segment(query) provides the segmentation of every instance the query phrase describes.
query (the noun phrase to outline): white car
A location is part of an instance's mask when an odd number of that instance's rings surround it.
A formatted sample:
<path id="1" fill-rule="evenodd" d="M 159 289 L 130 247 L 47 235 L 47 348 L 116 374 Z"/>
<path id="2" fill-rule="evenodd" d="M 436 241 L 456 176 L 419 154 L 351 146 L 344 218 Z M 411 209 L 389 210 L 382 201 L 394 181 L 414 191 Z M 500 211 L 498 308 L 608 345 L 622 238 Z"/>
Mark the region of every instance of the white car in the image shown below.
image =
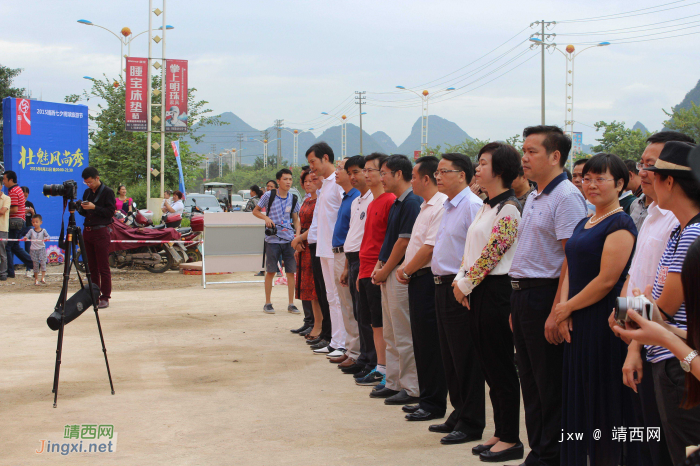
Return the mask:
<path id="1" fill-rule="evenodd" d="M 236 194 L 232 194 L 231 197 L 231 205 L 232 211 L 241 211 L 246 207 L 247 203 L 247 202 L 243 197 L 243 196 Z"/>

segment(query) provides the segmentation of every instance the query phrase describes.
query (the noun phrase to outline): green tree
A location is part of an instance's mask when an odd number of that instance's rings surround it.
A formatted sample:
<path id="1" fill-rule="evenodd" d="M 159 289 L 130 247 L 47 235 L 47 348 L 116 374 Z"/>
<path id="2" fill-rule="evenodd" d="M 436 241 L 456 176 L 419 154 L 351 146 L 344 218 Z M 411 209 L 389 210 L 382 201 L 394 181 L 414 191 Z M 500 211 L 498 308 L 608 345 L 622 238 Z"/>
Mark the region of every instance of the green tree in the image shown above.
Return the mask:
<path id="1" fill-rule="evenodd" d="M 602 120 L 594 124 L 596 131 L 604 130 L 601 139 L 595 139 L 600 143 L 592 148 L 593 153 L 603 152 L 615 154 L 623 160 L 628 159 L 639 161 L 647 145 L 646 140 L 649 135 L 648 133 L 644 133 L 640 130 L 635 130 L 625 127 L 625 123 L 614 121 L 607 123 Z"/>
<path id="2" fill-rule="evenodd" d="M 90 142 L 90 164 L 98 169 L 108 185 L 113 186 L 123 184 L 128 187 L 145 184 L 147 148 L 147 132 L 129 132 L 125 130 L 125 82 L 113 80 L 105 76 L 103 80 L 94 80 L 90 91 L 84 91 L 83 98 L 97 97 L 105 103 L 98 104 L 98 114 L 88 116 L 95 127 L 89 131 Z M 205 137 L 204 133 L 195 134 L 205 125 L 219 126 L 226 123 L 220 121 L 219 116 L 208 116 L 212 111 L 206 107 L 208 101 L 195 99 L 196 88 L 190 88 L 188 94 L 188 131 L 184 133 L 165 133 L 165 179 L 166 187 L 177 187 L 179 178 L 178 169 L 174 157 L 171 142 L 180 139 L 180 155 L 186 187 L 196 182 L 201 170 L 199 166 L 203 157 L 192 151 L 190 146 L 185 140 L 186 136 L 197 143 Z M 160 149 L 152 149 L 151 167 L 160 171 Z M 159 75 L 154 75 L 152 81 L 153 89 L 160 89 L 161 81 Z M 66 96 L 66 102 L 76 102 L 81 99 L 79 95 Z M 151 116 L 160 116 L 160 106 L 153 106 Z M 162 94 L 153 98 L 153 104 L 160 104 Z M 155 133 L 152 142 L 160 144 L 160 135 Z M 156 183 L 152 183 L 152 196 L 159 196 L 159 191 L 153 191 Z"/>
<path id="3" fill-rule="evenodd" d="M 18 98 L 25 95 L 25 89 L 12 87 L 13 81 L 24 70 L 20 68 L 14 69 L 0 65 L 0 102 L 7 97 L 13 97 Z M 3 152 L 3 145 L 4 147 L 2 125 L 0 125 L 0 161 L 4 161 Z M 0 105 L 0 122 L 3 122 L 3 112 L 2 105 Z"/>
<path id="4" fill-rule="evenodd" d="M 670 113 L 664 110 L 664 113 L 670 118 L 664 122 L 664 127 L 670 130 L 677 131 L 692 137 L 696 142 L 700 141 L 700 107 L 693 102 L 691 102 L 691 108 L 676 108 Z"/>

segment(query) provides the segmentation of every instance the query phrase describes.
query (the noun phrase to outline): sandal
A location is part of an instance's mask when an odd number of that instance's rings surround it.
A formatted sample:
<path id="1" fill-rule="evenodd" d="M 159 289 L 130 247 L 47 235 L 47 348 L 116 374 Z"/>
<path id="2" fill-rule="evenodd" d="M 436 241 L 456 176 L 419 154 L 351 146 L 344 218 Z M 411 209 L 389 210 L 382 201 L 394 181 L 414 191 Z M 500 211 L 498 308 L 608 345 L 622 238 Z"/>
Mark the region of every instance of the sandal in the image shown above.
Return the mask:
<path id="1" fill-rule="evenodd" d="M 320 332 L 316 335 L 314 335 L 310 334 L 305 337 L 306 340 L 312 340 L 317 339 L 320 335 L 321 332 Z"/>
<path id="2" fill-rule="evenodd" d="M 40 282 L 40 283 L 45 284 L 46 284 L 46 283 L 45 279 L 42 278 Z"/>

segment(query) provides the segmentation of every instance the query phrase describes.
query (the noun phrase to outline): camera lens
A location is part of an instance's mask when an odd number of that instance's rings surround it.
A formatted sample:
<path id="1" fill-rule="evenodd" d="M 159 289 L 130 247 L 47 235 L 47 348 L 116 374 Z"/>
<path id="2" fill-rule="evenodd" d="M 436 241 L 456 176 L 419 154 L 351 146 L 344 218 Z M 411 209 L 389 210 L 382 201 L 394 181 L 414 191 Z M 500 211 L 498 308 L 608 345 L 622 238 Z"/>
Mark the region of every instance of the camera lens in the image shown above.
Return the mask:
<path id="1" fill-rule="evenodd" d="M 43 190 L 43 195 L 48 196 L 63 196 L 64 194 L 64 185 L 62 184 L 50 184 L 48 185 L 44 185 Z"/>

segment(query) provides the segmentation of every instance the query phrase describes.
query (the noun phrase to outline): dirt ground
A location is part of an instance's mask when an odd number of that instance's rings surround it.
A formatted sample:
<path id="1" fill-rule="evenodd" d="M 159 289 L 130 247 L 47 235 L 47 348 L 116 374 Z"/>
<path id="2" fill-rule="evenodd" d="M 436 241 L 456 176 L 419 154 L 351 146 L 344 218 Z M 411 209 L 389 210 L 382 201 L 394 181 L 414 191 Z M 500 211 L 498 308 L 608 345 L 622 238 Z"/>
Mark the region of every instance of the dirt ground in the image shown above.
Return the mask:
<path id="1" fill-rule="evenodd" d="M 185 276 L 172 271 L 158 276 L 144 271 L 116 271 L 111 306 L 99 313 L 116 394 L 111 396 L 94 315 L 90 310 L 66 327 L 57 409 L 53 408 L 52 384 L 57 334 L 45 325 L 60 290 L 60 275 L 50 275 L 47 286 L 37 287 L 20 272 L 14 282 L 0 282 L 0 314 L 4 344 L 0 356 L 0 465 L 64 464 L 69 465 L 298 465 L 321 464 L 369 466 L 442 464 L 447 465 L 482 464 L 471 453 L 472 444 L 440 446 L 441 435 L 427 432 L 428 423 L 408 423 L 399 408 L 368 397 L 370 388 L 357 386 L 323 356 L 313 355 L 301 339 L 288 330 L 301 325 L 301 318 L 285 312 L 286 287 L 274 287 L 273 303 L 279 311 L 274 315 L 262 314 L 263 290 L 262 284 L 210 285 L 204 290 L 199 276 Z M 38 453 L 42 439 L 64 443 L 64 425 L 113 425 L 118 443 L 114 453 Z M 248 273 L 208 277 L 208 281 L 260 280 Z M 494 432 L 489 401 L 485 438 Z M 525 443 L 524 419 L 521 413 L 521 436 Z"/>

